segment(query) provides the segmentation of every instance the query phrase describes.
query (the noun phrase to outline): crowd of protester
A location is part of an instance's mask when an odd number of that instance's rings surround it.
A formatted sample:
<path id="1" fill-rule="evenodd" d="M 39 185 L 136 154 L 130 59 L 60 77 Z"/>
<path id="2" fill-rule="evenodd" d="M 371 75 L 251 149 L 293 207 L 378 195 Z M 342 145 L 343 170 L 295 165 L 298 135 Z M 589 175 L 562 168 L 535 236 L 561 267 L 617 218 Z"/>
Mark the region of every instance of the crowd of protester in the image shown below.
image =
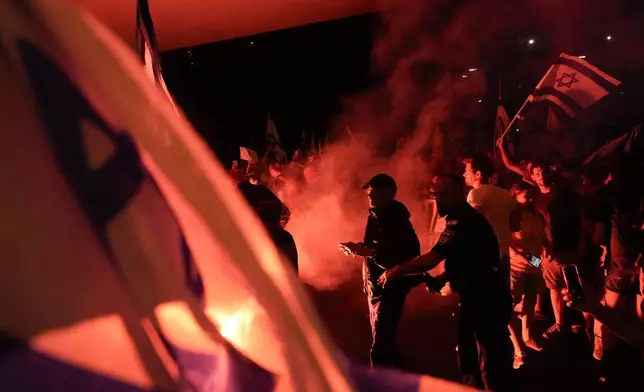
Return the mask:
<path id="1" fill-rule="evenodd" d="M 513 180 L 501 185 L 499 171 L 490 156 L 479 155 L 464 159 L 456 176 L 456 167 L 432 178 L 426 196 L 432 207 L 429 231 L 440 232 L 431 251 L 421 256 L 418 237 L 411 224 L 409 211 L 396 197 L 396 180 L 385 174 L 377 175 L 364 185 L 371 206 L 363 241 L 340 244 L 346 254 L 364 257 L 363 271 L 364 289 L 368 299 L 373 341 L 371 352 L 371 365 L 399 367 L 399 354 L 396 344 L 396 333 L 407 295 L 412 287 L 424 283 L 431 293 L 455 293 L 459 295 L 460 309 L 458 357 L 464 383 L 478 388 L 498 391 L 518 390 L 513 370 L 528 366 L 531 356 L 576 334 L 585 336 L 598 364 L 599 374 L 610 390 L 642 381 L 639 373 L 627 379 L 619 370 L 624 361 L 641 361 L 644 353 L 644 259 L 644 174 L 641 157 L 623 154 L 584 166 L 577 170 L 541 161 L 514 163 L 500 139 L 497 150 L 507 172 L 517 174 Z M 257 212 L 277 246 L 297 268 L 297 250 L 292 236 L 284 229 L 290 213 L 282 201 L 314 179 L 318 157 L 314 154 L 306 158 L 297 150 L 290 163 L 278 162 L 269 151 L 261 162 L 236 161 L 230 173 L 249 203 Z M 572 295 L 563 267 L 576 266 L 584 294 Z M 552 314 L 552 324 L 541 335 L 535 331 L 535 322 Z"/>

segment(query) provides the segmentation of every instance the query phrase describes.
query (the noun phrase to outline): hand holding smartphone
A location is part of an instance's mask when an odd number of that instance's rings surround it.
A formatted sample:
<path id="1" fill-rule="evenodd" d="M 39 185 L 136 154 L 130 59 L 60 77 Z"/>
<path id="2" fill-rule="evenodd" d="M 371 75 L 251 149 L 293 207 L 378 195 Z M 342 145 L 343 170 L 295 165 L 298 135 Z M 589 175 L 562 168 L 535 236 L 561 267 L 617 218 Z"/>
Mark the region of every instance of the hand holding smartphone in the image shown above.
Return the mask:
<path id="1" fill-rule="evenodd" d="M 574 302 L 581 301 L 585 299 L 585 295 L 583 289 L 577 266 L 573 264 L 571 265 L 566 265 L 562 267 L 564 278 L 570 299 Z"/>
<path id="2" fill-rule="evenodd" d="M 525 257 L 529 264 L 537 268 L 539 268 L 540 267 L 542 263 L 542 259 L 533 255 L 528 253 Z"/>

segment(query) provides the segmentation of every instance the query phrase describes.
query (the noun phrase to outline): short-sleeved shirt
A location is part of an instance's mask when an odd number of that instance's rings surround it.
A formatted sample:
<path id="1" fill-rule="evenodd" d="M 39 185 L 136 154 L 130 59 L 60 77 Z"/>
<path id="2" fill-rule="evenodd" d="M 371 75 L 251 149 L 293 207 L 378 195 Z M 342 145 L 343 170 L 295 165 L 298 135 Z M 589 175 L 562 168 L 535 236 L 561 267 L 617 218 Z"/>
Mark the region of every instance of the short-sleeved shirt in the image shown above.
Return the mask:
<path id="1" fill-rule="evenodd" d="M 542 217 L 545 223 L 546 242 L 550 245 L 553 252 L 578 252 L 581 240 L 581 213 L 580 209 L 581 199 L 573 190 L 562 188 L 546 194 L 541 193 L 535 197 L 535 206 L 538 212 Z"/>
<path id="2" fill-rule="evenodd" d="M 516 207 L 516 203 L 508 191 L 495 185 L 485 184 L 469 191 L 467 199 L 468 203 L 475 208 L 485 216 L 492 227 L 497 237 L 499 243 L 501 255 L 505 256 L 509 255 L 510 231 L 510 217 L 512 212 Z"/>
<path id="3" fill-rule="evenodd" d="M 601 239 L 602 244 L 608 244 L 610 240 L 611 219 L 613 211 L 611 204 L 611 186 L 607 185 L 600 188 L 591 194 L 585 197 L 583 201 L 583 212 L 582 216 L 583 222 L 582 245 L 581 250 L 585 261 L 598 260 L 602 251 L 598 244 L 595 243 L 595 224 L 603 224 L 606 229 L 606 237 Z"/>
<path id="4" fill-rule="evenodd" d="M 465 204 L 446 216 L 446 227 L 439 240 L 432 250 L 445 258 L 445 266 L 452 290 L 459 293 L 461 297 L 461 304 L 468 303 L 473 303 L 491 307 L 495 303 L 504 305 L 503 296 L 511 302 L 509 289 L 500 266 L 500 256 L 498 243 L 495 233 L 485 217 L 468 204 Z"/>
<path id="5" fill-rule="evenodd" d="M 517 217 L 520 224 L 517 231 L 511 234 L 510 244 L 511 248 L 510 257 L 510 263 L 513 271 L 533 272 L 540 273 L 540 269 L 534 267 L 529 264 L 525 258 L 526 254 L 530 254 L 539 257 L 542 253 L 544 237 L 545 236 L 543 222 L 541 218 L 534 209 L 533 205 L 519 205 L 513 213 Z"/>
<path id="6" fill-rule="evenodd" d="M 599 223 L 603 223 L 609 226 L 611 222 L 611 217 L 613 213 L 613 209 L 611 203 L 612 186 L 609 184 L 600 188 L 586 199 L 584 207 L 584 217 L 592 222 Z"/>

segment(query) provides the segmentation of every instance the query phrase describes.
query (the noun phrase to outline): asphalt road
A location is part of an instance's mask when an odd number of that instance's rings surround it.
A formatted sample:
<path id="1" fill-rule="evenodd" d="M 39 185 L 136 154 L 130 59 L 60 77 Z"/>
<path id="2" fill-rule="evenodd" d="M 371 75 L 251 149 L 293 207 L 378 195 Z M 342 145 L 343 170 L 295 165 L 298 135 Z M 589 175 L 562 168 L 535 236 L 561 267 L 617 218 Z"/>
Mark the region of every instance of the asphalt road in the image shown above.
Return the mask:
<path id="1" fill-rule="evenodd" d="M 406 370 L 460 382 L 455 353 L 458 307 L 454 298 L 431 295 L 419 286 L 413 290 L 408 297 L 404 314 L 399 331 L 399 344 L 406 363 Z M 519 371 L 522 391 L 565 391 L 569 392 L 586 391 L 623 390 L 614 386 L 608 386 L 599 382 L 598 364 L 592 358 L 590 345 L 584 336 L 572 334 L 569 338 L 546 346 L 542 353 L 529 353 L 527 364 Z M 344 285 L 332 291 L 313 291 L 312 296 L 322 317 L 339 348 L 348 356 L 362 362 L 368 363 L 371 340 L 366 298 L 361 289 L 361 282 L 355 281 Z M 535 326 L 540 333 L 550 325 L 552 321 L 545 321 Z M 630 383 L 628 390 L 637 390 Z"/>

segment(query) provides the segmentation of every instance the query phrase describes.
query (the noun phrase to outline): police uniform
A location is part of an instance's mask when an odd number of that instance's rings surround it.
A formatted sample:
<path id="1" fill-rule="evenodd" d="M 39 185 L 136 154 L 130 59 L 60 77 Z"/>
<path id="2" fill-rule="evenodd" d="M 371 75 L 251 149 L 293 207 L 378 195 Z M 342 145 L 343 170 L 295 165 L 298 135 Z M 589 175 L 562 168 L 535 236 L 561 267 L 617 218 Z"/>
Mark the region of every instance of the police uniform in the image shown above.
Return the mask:
<path id="1" fill-rule="evenodd" d="M 459 344 L 459 366 L 465 382 L 471 386 L 499 391 L 515 390 L 514 374 L 512 368 L 512 348 L 508 328 L 512 310 L 512 300 L 509 286 L 500 266 L 499 246 L 494 231 L 484 216 L 465 203 L 446 216 L 446 227 L 432 251 L 445 257 L 445 267 L 452 290 L 460 295 Z"/>

